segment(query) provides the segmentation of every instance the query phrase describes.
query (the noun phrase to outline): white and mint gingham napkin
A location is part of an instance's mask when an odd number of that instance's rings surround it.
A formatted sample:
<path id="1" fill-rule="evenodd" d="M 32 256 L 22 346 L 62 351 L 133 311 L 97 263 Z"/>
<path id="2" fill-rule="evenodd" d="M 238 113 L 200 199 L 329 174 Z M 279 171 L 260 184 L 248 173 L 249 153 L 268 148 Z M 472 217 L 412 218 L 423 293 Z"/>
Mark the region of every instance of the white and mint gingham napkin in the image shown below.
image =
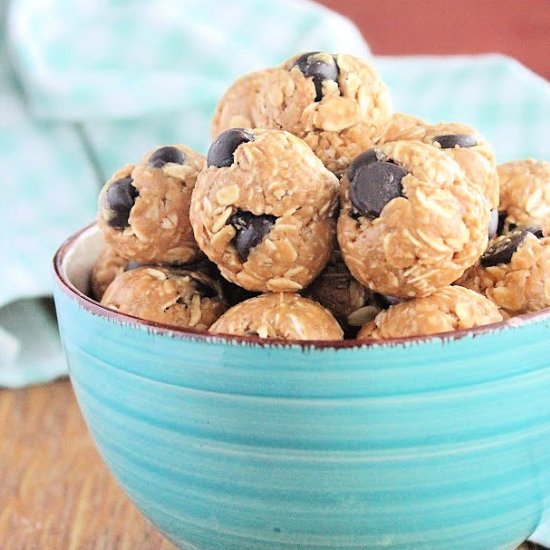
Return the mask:
<path id="1" fill-rule="evenodd" d="M 209 142 L 209 121 L 216 103 L 225 88 L 242 73 L 277 64 L 298 51 L 319 50 L 348 52 L 365 58 L 370 53 L 357 30 L 347 19 L 309 1 L 289 0 L 185 0 L 12 0 L 7 9 L 7 19 L 0 24 L 0 129 L 0 385 L 13 387 L 46 381 L 66 372 L 50 308 L 36 297 L 51 295 L 50 259 L 57 247 L 70 233 L 94 219 L 99 186 L 117 167 L 140 158 L 143 152 L 157 144 L 183 142 L 205 153 Z M 374 63 L 392 91 L 396 109 L 416 114 L 432 121 L 450 120 L 463 121 L 477 127 L 493 143 L 500 161 L 522 157 L 550 158 L 547 129 L 550 118 L 550 92 L 548 83 L 509 58 L 497 55 L 473 57 L 409 57 L 375 58 Z"/>

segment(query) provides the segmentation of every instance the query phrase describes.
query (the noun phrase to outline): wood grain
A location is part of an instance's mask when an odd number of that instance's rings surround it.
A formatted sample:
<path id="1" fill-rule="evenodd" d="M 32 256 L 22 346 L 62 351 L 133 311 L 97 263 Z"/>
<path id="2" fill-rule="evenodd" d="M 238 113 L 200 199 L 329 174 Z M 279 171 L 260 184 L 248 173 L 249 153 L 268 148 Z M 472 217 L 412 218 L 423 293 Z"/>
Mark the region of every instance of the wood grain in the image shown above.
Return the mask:
<path id="1" fill-rule="evenodd" d="M 173 550 L 174 546 L 168 542 L 140 515 L 109 474 L 91 440 L 79 411 L 69 382 L 64 380 L 45 386 L 14 391 L 0 390 L 0 549 L 5 550 L 66 549 L 71 550 Z"/>

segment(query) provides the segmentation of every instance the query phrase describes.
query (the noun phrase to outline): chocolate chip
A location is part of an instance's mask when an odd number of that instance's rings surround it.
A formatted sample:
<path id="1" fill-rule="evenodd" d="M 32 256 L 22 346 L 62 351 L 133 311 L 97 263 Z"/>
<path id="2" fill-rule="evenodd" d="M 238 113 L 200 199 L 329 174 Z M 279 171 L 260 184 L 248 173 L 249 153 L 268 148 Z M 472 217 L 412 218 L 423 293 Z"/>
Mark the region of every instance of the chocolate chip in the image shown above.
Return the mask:
<path id="1" fill-rule="evenodd" d="M 544 238 L 543 229 L 539 226 L 531 225 L 533 226 L 520 226 L 514 223 L 509 223 L 507 227 L 507 232 L 511 232 L 517 229 L 526 231 L 533 234 L 539 239 Z M 506 213 L 502 212 L 499 216 L 499 228 L 498 233 L 502 234 L 504 230 Z"/>
<path id="2" fill-rule="evenodd" d="M 111 227 L 120 228 L 127 227 L 130 213 L 136 198 L 139 194 L 138 190 L 133 185 L 133 179 L 129 176 L 112 183 L 106 191 L 105 200 L 105 207 L 112 211 L 113 215 L 107 222 Z"/>
<path id="3" fill-rule="evenodd" d="M 400 304 L 403 299 L 392 296 L 376 293 L 373 296 L 375 302 L 380 308 L 386 309 L 394 305 Z"/>
<path id="4" fill-rule="evenodd" d="M 489 238 L 492 238 L 497 235 L 499 226 L 499 214 L 498 210 L 491 210 L 490 215 L 490 219 L 488 228 L 488 232 Z"/>
<path id="5" fill-rule="evenodd" d="M 354 208 L 362 215 L 372 218 L 377 218 L 387 203 L 397 197 L 403 196 L 403 192 L 401 180 L 408 173 L 397 165 L 390 161 L 377 161 L 369 164 L 363 164 L 355 168 L 352 172 L 354 176 L 350 183 L 350 199 Z"/>
<path id="6" fill-rule="evenodd" d="M 508 234 L 498 238 L 489 246 L 480 259 L 480 262 L 483 267 L 495 266 L 501 264 L 507 264 L 510 262 L 513 255 L 525 239 L 529 232 L 524 230 L 515 230 Z"/>
<path id="7" fill-rule="evenodd" d="M 347 173 L 348 180 L 351 182 L 353 180 L 358 169 L 378 161 L 386 159 L 385 155 L 380 151 L 376 149 L 370 149 L 358 155 L 352 162 L 348 168 Z"/>
<path id="8" fill-rule="evenodd" d="M 475 137 L 467 134 L 448 134 L 446 135 L 440 135 L 435 137 L 432 141 L 439 143 L 442 149 L 448 149 L 457 147 L 461 148 L 465 148 L 472 147 L 477 145 L 477 141 Z"/>
<path id="9" fill-rule="evenodd" d="M 234 244 L 242 261 L 246 261 L 251 250 L 261 242 L 269 232 L 277 218 L 272 215 L 255 215 L 250 212 L 239 210 L 229 218 L 229 222 L 237 231 L 236 235 L 234 238 Z"/>
<path id="10" fill-rule="evenodd" d="M 297 66 L 306 77 L 312 77 L 316 93 L 315 102 L 322 100 L 322 82 L 325 80 L 330 80 L 338 82 L 339 68 L 333 56 L 330 57 L 332 62 L 328 62 L 323 58 L 318 57 L 321 52 L 308 52 L 297 59 L 293 66 Z"/>
<path id="11" fill-rule="evenodd" d="M 533 235 L 539 239 L 540 239 L 544 238 L 544 234 L 542 228 L 538 226 L 527 226 L 523 228 L 523 229 L 528 232 L 533 234 Z"/>
<path id="12" fill-rule="evenodd" d="M 184 164 L 186 159 L 184 154 L 178 149 L 172 146 L 165 146 L 156 150 L 151 156 L 149 160 L 150 167 L 158 168 L 162 168 L 166 163 Z"/>
<path id="13" fill-rule="evenodd" d="M 207 166 L 223 167 L 227 167 L 232 165 L 234 161 L 234 152 L 240 145 L 254 140 L 254 136 L 250 133 L 241 128 L 234 128 L 225 131 L 219 135 L 217 139 L 211 144 L 207 157 Z"/>

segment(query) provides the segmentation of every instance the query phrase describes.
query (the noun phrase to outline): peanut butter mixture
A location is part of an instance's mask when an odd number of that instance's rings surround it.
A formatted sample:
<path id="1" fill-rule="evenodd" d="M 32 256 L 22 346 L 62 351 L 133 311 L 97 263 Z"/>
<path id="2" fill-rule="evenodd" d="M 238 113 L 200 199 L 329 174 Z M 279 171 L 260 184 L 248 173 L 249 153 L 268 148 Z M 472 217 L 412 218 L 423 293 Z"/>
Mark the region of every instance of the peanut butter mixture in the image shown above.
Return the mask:
<path id="1" fill-rule="evenodd" d="M 214 113 L 211 125 L 211 134 L 212 140 L 216 139 L 221 132 L 232 128 L 245 128 L 266 127 L 263 122 L 263 118 L 260 112 L 260 96 L 263 84 L 267 77 L 274 69 L 265 69 L 251 73 L 240 78 L 231 85 L 226 91 L 219 102 Z"/>
<path id="2" fill-rule="evenodd" d="M 93 296 L 108 308 L 160 323 L 221 333 L 301 340 L 338 340 L 343 337 L 380 339 L 431 334 L 475 327 L 550 307 L 550 162 L 529 159 L 513 161 L 497 166 L 492 146 L 475 128 L 459 122 L 428 123 L 413 114 L 392 111 L 389 91 L 369 62 L 347 54 L 314 51 L 296 54 L 279 65 L 249 73 L 236 80 L 221 97 L 211 120 L 212 143 L 206 158 L 183 145 L 159 146 L 147 152 L 139 163 L 123 166 L 106 183 L 99 196 L 98 224 L 106 243 L 93 268 L 90 283 Z"/>
<path id="3" fill-rule="evenodd" d="M 498 237 L 492 241 L 480 260 L 456 283 L 483 294 L 510 316 L 537 311 L 550 306 L 550 238 L 539 238 L 533 233 L 523 230 L 516 230 Z"/>
<path id="4" fill-rule="evenodd" d="M 220 284 L 204 274 L 196 271 L 161 267 L 141 267 L 121 274 L 109 285 L 103 296 L 101 304 L 111 309 L 147 320 L 175 326 L 205 330 L 227 309 Z"/>
<path id="5" fill-rule="evenodd" d="M 147 153 L 139 164 L 126 166 L 116 172 L 107 182 L 100 193 L 98 222 L 106 241 L 120 255 L 130 260 L 145 263 L 185 264 L 194 261 L 200 253 L 189 220 L 189 207 L 191 196 L 198 174 L 204 168 L 205 158 L 183 145 L 160 147 Z"/>
<path id="6" fill-rule="evenodd" d="M 330 312 L 317 303 L 294 293 L 272 293 L 249 299 L 231 308 L 211 326 L 210 331 L 214 333 L 258 336 L 262 338 L 275 338 L 289 340 L 341 340 L 343 336 L 342 329 Z"/>
<path id="7" fill-rule="evenodd" d="M 370 151 L 355 160 L 341 182 L 341 194 L 342 208 L 338 222 L 338 239 L 345 261 L 354 277 L 375 292 L 406 298 L 426 296 L 450 284 L 478 259 L 486 246 L 489 214 L 484 198 L 465 183 L 465 174 L 451 157 L 438 149 L 418 141 L 390 142 Z"/>
<path id="8" fill-rule="evenodd" d="M 331 255 L 335 230 L 335 215 L 337 204 L 338 182 L 335 176 L 325 168 L 304 141 L 287 132 L 272 130 L 243 129 L 225 131 L 212 146 L 209 153 L 209 167 L 199 175 L 191 203 L 190 217 L 196 239 L 204 253 L 217 265 L 225 278 L 249 290 L 278 292 L 297 291 L 306 287 L 321 271 Z"/>
<path id="9" fill-rule="evenodd" d="M 117 254 L 112 247 L 106 246 L 100 253 L 93 267 L 91 275 L 91 285 L 93 294 L 96 299 L 100 301 L 105 291 L 112 281 L 119 275 L 126 271 L 131 262 L 125 258 Z"/>
<path id="10" fill-rule="evenodd" d="M 497 210 L 499 203 L 499 186 L 496 161 L 494 154 L 490 145 L 479 132 L 470 126 L 459 123 L 442 123 L 431 125 L 416 117 L 402 113 L 395 113 L 380 140 L 379 145 L 393 141 L 410 140 L 417 140 L 434 146 L 450 155 L 459 165 L 464 172 L 467 180 L 473 188 L 481 192 L 487 198 L 490 210 Z"/>
<path id="11" fill-rule="evenodd" d="M 397 304 L 379 313 L 374 320 L 366 324 L 357 335 L 358 339 L 384 339 L 411 336 L 427 335 L 470 328 L 500 321 L 504 319 L 496 306 L 486 298 L 470 290 L 456 286 L 450 286 L 439 290 L 429 296 Z"/>
<path id="12" fill-rule="evenodd" d="M 500 205 L 499 209 L 503 218 L 504 231 L 518 227 L 530 226 L 534 225 L 542 228 L 545 236 L 550 236 L 550 162 L 538 161 L 530 159 L 507 162 L 498 166 L 498 173 L 500 181 Z"/>
<path id="13" fill-rule="evenodd" d="M 369 63 L 349 55 L 318 52 L 309 52 L 292 57 L 277 68 L 269 68 L 261 75 L 254 73 L 237 82 L 222 99 L 216 110 L 213 131 L 229 129 L 217 119 L 237 122 L 240 114 L 243 120 L 250 120 L 256 127 L 285 130 L 305 140 L 328 169 L 339 175 L 344 171 L 355 156 L 373 145 L 388 123 L 391 115 L 391 104 L 388 90 Z M 253 100 L 245 106 L 235 97 L 239 93 L 252 96 Z M 261 87 L 258 93 L 250 91 L 261 80 Z"/>

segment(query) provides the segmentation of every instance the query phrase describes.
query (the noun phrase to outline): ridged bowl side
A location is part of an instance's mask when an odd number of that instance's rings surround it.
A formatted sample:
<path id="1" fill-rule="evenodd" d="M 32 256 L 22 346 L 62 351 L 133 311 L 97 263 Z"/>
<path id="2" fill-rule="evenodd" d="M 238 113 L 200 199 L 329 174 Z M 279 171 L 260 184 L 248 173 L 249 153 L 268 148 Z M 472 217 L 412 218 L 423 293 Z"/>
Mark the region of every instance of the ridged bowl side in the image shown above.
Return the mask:
<path id="1" fill-rule="evenodd" d="M 351 549 L 377 548 L 442 550 L 513 549 L 533 532 L 550 509 L 550 319 L 544 318 L 451 340 L 438 338 L 381 346 L 359 346 L 343 348 L 267 345 L 175 333 L 92 311 L 60 284 L 56 290 L 56 302 L 65 351 L 78 400 L 94 439 L 112 472 L 141 511 L 171 539 L 185 548 L 206 550 Z"/>

